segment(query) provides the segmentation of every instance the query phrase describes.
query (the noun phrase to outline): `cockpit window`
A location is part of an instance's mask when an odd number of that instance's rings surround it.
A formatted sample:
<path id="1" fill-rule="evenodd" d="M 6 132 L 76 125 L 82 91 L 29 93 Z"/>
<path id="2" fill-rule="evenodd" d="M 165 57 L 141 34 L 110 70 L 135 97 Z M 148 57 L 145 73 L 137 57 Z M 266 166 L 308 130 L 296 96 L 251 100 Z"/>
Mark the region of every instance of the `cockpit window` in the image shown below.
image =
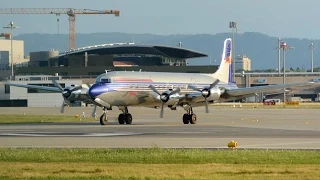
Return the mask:
<path id="1" fill-rule="evenodd" d="M 102 78 L 101 77 L 100 82 L 107 83 L 111 83 L 111 80 L 109 79 Z"/>

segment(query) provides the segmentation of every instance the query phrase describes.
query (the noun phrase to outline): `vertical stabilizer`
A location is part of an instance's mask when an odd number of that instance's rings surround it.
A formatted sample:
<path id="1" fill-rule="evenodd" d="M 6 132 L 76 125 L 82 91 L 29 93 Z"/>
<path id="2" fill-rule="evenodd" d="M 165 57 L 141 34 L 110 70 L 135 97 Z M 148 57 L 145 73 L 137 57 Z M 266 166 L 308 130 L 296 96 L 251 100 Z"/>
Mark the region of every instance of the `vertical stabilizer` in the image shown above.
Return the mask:
<path id="1" fill-rule="evenodd" d="M 230 83 L 228 82 L 233 82 L 232 75 L 232 40 L 231 38 L 227 38 L 224 42 L 224 45 L 223 50 L 221 63 L 218 69 L 215 73 L 212 74 L 212 78 L 213 77 L 220 80 L 220 81 Z"/>

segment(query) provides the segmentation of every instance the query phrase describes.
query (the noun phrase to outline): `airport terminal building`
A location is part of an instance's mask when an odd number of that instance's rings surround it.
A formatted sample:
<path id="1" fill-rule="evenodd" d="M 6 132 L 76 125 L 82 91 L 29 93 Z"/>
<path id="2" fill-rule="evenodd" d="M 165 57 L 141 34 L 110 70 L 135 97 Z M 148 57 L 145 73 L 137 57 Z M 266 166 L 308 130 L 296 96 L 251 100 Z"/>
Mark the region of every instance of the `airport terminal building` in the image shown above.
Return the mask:
<path id="1" fill-rule="evenodd" d="M 191 50 L 179 47 L 154 45 L 139 45 L 132 43 L 116 43 L 112 44 L 105 44 L 85 47 L 65 52 L 57 56 L 51 57 L 45 60 L 47 64 L 43 63 L 37 66 L 31 65 L 28 67 L 20 67 L 16 69 L 16 75 L 54 75 L 58 73 L 59 75 L 72 77 L 73 76 L 88 76 L 93 77 L 102 73 L 106 70 L 119 71 L 139 71 L 140 69 L 144 71 L 167 72 L 213 73 L 217 70 L 217 66 L 187 66 L 187 60 L 198 58 L 207 57 L 206 54 Z M 33 58 L 30 56 L 30 62 L 33 62 Z"/>

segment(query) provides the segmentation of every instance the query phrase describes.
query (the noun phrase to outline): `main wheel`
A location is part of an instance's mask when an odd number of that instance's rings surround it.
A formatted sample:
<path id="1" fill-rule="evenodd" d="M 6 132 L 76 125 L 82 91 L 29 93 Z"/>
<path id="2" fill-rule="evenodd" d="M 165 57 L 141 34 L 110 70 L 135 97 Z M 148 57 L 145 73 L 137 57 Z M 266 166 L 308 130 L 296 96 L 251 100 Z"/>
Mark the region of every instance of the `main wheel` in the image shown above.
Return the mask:
<path id="1" fill-rule="evenodd" d="M 125 122 L 125 115 L 123 114 L 119 114 L 118 119 L 119 124 L 124 124 Z"/>
<path id="2" fill-rule="evenodd" d="M 108 121 L 108 117 L 107 117 L 106 113 L 103 113 L 100 117 L 100 124 L 102 125 L 106 125 Z"/>
<path id="3" fill-rule="evenodd" d="M 132 124 L 132 115 L 130 114 L 125 114 L 125 119 L 124 117 L 126 124 Z"/>
<path id="4" fill-rule="evenodd" d="M 185 124 L 189 124 L 190 120 L 189 122 L 189 115 L 188 114 L 184 114 L 183 117 L 183 123 Z"/>
<path id="5" fill-rule="evenodd" d="M 196 114 L 192 114 L 190 115 L 189 116 L 189 120 L 191 124 L 196 124 L 197 119 Z"/>

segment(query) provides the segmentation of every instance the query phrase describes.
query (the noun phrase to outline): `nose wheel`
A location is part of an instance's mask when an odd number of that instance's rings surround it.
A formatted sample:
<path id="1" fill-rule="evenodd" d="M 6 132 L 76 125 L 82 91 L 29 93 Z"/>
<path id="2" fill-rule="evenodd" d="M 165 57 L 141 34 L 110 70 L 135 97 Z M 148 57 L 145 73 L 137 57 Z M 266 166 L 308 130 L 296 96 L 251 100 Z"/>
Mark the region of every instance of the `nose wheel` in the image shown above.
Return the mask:
<path id="1" fill-rule="evenodd" d="M 103 113 L 100 117 L 100 124 L 102 125 L 106 125 L 108 121 L 107 110 L 108 109 L 104 107 L 103 109 Z"/>
<path id="2" fill-rule="evenodd" d="M 124 113 L 120 114 L 119 113 L 118 120 L 119 124 L 126 124 L 124 123 L 128 124 L 132 124 L 132 119 L 133 121 L 132 115 L 128 112 L 128 108 L 126 107 L 125 106 L 124 110 L 121 111 Z"/>

